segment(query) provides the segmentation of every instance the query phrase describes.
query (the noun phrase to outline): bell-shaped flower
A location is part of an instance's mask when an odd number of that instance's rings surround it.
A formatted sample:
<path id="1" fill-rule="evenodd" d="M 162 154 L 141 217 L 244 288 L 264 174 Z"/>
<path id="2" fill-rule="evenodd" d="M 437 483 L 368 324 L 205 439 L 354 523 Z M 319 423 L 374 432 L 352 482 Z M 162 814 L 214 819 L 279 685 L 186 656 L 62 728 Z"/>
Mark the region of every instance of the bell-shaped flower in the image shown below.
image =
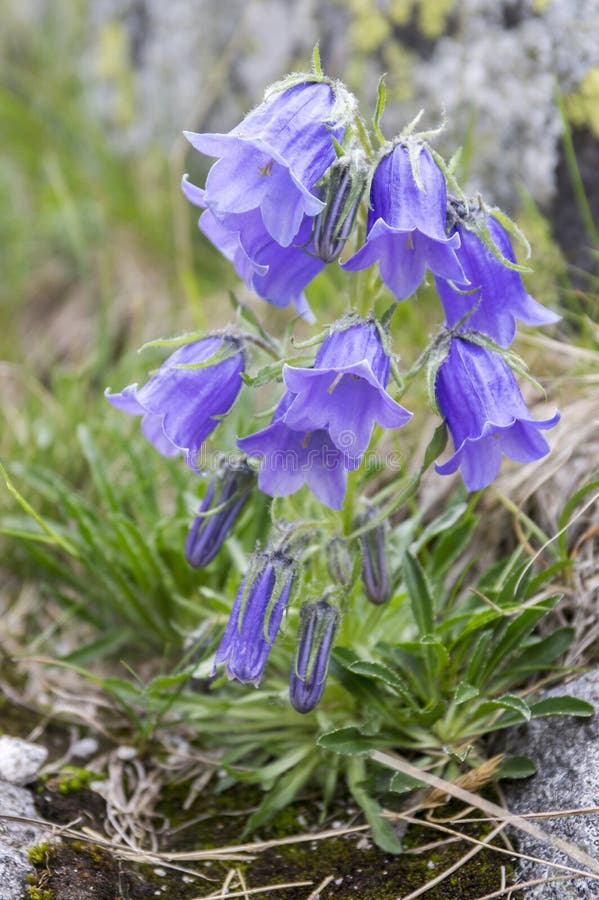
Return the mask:
<path id="1" fill-rule="evenodd" d="M 184 132 L 194 148 L 205 155 L 220 158 L 210 169 L 206 183 L 206 204 L 218 220 L 227 226 L 226 216 L 259 210 L 266 230 L 280 246 L 289 246 L 297 234 L 304 216 L 316 216 L 324 205 L 314 191 L 316 184 L 337 156 L 332 138 L 343 140 L 347 111 L 341 111 L 340 94 L 344 89 L 324 81 L 315 81 L 306 76 L 306 80 L 283 90 L 274 87 L 263 102 L 246 116 L 241 123 L 226 134 Z"/>
<path id="2" fill-rule="evenodd" d="M 378 262 L 381 278 L 398 301 L 405 299 L 415 291 L 423 279 L 427 265 L 435 275 L 450 279 L 463 281 L 464 277 L 456 252 L 459 245 L 459 235 L 446 235 L 447 196 L 445 178 L 426 145 L 412 143 L 412 154 L 408 142 L 399 142 L 382 158 L 375 171 L 371 186 L 366 243 L 341 266 L 349 271 L 357 271 Z M 413 165 L 417 167 L 419 178 L 415 174 Z"/>
<path id="3" fill-rule="evenodd" d="M 441 413 L 445 418 L 453 439 L 455 451 L 449 461 L 435 467 L 440 474 L 451 474 L 460 467 L 465 485 L 472 491 L 482 489 L 494 480 L 498 473 L 503 455 L 517 462 L 525 463 L 539 459 L 550 450 L 546 440 L 540 432 L 554 426 L 561 416 L 556 412 L 550 419 L 538 420 L 533 418 L 523 399 L 512 371 L 500 354 L 486 349 L 468 340 L 457 337 L 452 340 L 448 355 L 438 370 L 435 383 L 436 398 Z"/>
<path id="4" fill-rule="evenodd" d="M 257 687 L 263 675 L 268 656 L 279 629 L 283 613 L 290 595 L 295 574 L 295 562 L 278 551 L 268 551 L 253 555 L 249 569 L 241 584 L 224 634 L 215 656 L 213 674 L 220 663 L 225 663 L 226 673 L 230 679 L 237 679 L 243 683 L 253 683 Z"/>
<path id="5" fill-rule="evenodd" d="M 300 609 L 300 622 L 296 649 L 290 675 L 290 700 L 297 712 L 305 714 L 313 710 L 320 700 L 326 683 L 328 663 L 334 637 L 340 618 L 339 610 L 324 599 L 314 603 L 303 603 Z"/>
<path id="6" fill-rule="evenodd" d="M 327 431 L 323 429 L 294 430 L 285 423 L 284 417 L 294 396 L 287 392 L 277 406 L 270 425 L 264 429 L 237 441 L 239 448 L 248 455 L 262 459 L 257 483 L 261 491 L 271 496 L 287 496 L 294 493 L 306 484 L 321 502 L 334 509 L 341 509 L 346 488 L 348 468 L 356 468 L 360 461 L 350 458 L 335 447 Z"/>
<path id="7" fill-rule="evenodd" d="M 139 389 L 137 384 L 128 385 L 119 393 L 111 394 L 108 388 L 105 393 L 106 398 L 117 408 L 129 414 L 142 416 L 141 430 L 159 452 L 166 456 L 175 456 L 180 452 L 190 467 L 198 472 L 198 453 L 203 442 L 217 426 L 221 417 L 230 410 L 241 388 L 244 357 L 240 341 L 234 337 L 213 335 L 181 346 L 165 361 L 147 383 Z"/>
<path id="8" fill-rule="evenodd" d="M 436 279 L 436 285 L 444 308 L 447 324 L 452 328 L 471 311 L 463 325 L 463 330 L 477 330 L 492 338 L 495 343 L 505 347 L 509 346 L 514 338 L 517 320 L 530 325 L 543 325 L 555 323 L 560 317 L 540 304 L 527 293 L 520 273 L 502 263 L 467 224 L 458 222 L 453 233 L 460 237 L 460 246 L 457 252 L 464 272 L 464 279 L 454 279 L 455 285 L 449 284 L 443 276 Z M 516 264 L 516 258 L 508 235 L 502 225 L 493 215 L 480 212 L 479 216 L 486 215 L 486 225 L 491 239 L 503 257 Z"/>
<path id="9" fill-rule="evenodd" d="M 305 217 L 292 244 L 283 248 L 266 231 L 259 210 L 254 210 L 243 214 L 227 216 L 226 226 L 216 218 L 210 209 L 205 209 L 199 219 L 198 225 L 201 231 L 233 266 L 238 276 L 261 297 L 276 306 L 283 307 L 293 303 L 299 315 L 309 321 L 315 320 L 303 292 L 308 283 L 325 267 L 325 263 L 316 257 L 311 243 L 312 220 Z M 184 176 L 182 183 L 183 192 L 194 205 L 206 208 L 205 191 L 194 185 Z"/>
<path id="10" fill-rule="evenodd" d="M 197 568 L 205 566 L 213 559 L 220 549 L 251 493 L 256 481 L 255 474 L 244 458 L 230 459 L 225 458 L 219 466 L 219 470 L 210 483 L 202 500 L 198 516 L 194 520 L 186 541 L 185 555 L 189 564 Z"/>
<path id="11" fill-rule="evenodd" d="M 282 375 L 289 392 L 295 395 L 285 415 L 284 423 L 294 430 L 307 431 L 326 430 L 336 448 L 355 460 L 359 460 L 368 447 L 375 424 L 388 428 L 402 427 L 411 417 L 411 413 L 391 398 L 386 390 L 390 369 L 390 359 L 383 346 L 376 323 L 368 320 L 360 320 L 346 327 L 334 328 L 319 349 L 313 368 L 297 368 L 285 365 Z"/>

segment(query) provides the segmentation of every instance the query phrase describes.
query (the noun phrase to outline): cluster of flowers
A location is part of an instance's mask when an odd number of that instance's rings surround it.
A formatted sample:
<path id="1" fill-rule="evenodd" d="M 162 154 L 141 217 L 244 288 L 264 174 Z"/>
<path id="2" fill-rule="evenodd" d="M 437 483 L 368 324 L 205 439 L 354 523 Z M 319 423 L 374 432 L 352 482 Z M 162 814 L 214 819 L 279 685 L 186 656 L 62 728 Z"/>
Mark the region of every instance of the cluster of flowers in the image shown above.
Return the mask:
<path id="1" fill-rule="evenodd" d="M 527 295 L 501 215 L 448 193 L 446 168 L 422 136 L 411 131 L 374 151 L 364 135 L 353 98 L 342 85 L 317 73 L 292 76 L 270 89 L 264 101 L 228 134 L 186 134 L 194 149 L 216 158 L 202 190 L 184 177 L 182 187 L 190 202 L 203 208 L 199 229 L 234 266 L 239 276 L 262 298 L 278 306 L 294 305 L 300 316 L 314 320 L 303 290 L 319 272 L 339 258 L 356 222 L 365 195 L 368 200 L 363 244 L 341 266 L 351 273 L 377 264 L 381 279 L 398 302 L 407 299 L 419 287 L 427 268 L 433 273 L 446 324 L 437 343 L 434 382 L 435 401 L 455 442 L 452 458 L 435 468 L 444 475 L 460 470 L 469 490 L 482 489 L 496 477 L 503 455 L 520 462 L 536 460 L 549 450 L 542 432 L 558 422 L 558 414 L 539 422 L 530 415 L 505 356 L 519 321 L 534 325 L 550 324 L 559 318 Z M 306 484 L 323 504 L 340 510 L 346 491 L 347 473 L 360 467 L 376 424 L 384 428 L 401 428 L 412 415 L 387 392 L 393 358 L 387 326 L 373 318 L 348 313 L 332 325 L 309 368 L 283 365 L 284 391 L 268 427 L 237 440 L 243 454 L 260 460 L 258 487 L 271 496 L 287 496 Z M 181 345 L 142 388 L 132 385 L 107 399 L 123 411 L 141 416 L 144 435 L 165 455 L 181 454 L 197 472 L 199 447 L 239 396 L 248 359 L 248 338 L 240 333 L 219 333 Z M 225 662 L 229 676 L 258 684 L 296 574 L 292 557 L 280 546 L 256 554 L 242 584 L 214 664 Z M 194 565 L 206 565 L 215 555 L 253 487 L 253 470 L 244 457 L 212 481 L 187 541 L 187 559 Z M 302 607 L 299 640 L 291 680 L 291 700 L 300 712 L 314 707 L 323 689 L 326 661 L 338 619 L 336 608 L 325 600 Z M 369 596 L 378 603 L 388 595 L 375 542 L 374 556 L 364 544 L 364 585 Z"/>

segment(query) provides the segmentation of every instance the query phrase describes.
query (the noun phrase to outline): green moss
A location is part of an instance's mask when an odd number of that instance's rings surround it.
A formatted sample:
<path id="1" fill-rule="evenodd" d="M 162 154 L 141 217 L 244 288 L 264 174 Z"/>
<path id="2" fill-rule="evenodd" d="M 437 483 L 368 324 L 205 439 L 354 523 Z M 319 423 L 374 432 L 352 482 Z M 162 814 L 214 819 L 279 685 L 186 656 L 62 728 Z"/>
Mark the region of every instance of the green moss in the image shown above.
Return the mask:
<path id="1" fill-rule="evenodd" d="M 49 848 L 48 842 L 43 842 L 28 849 L 27 853 L 30 861 L 33 866 L 40 866 L 45 865 L 46 860 Z"/>
<path id="2" fill-rule="evenodd" d="M 57 790 L 63 795 L 78 791 L 85 787 L 89 786 L 91 782 L 99 777 L 96 773 L 84 768 L 69 765 L 65 765 L 60 774 L 57 786 Z"/>
<path id="3" fill-rule="evenodd" d="M 28 887 L 27 897 L 31 900 L 56 900 L 54 893 L 50 890 L 43 889 L 33 886 Z"/>

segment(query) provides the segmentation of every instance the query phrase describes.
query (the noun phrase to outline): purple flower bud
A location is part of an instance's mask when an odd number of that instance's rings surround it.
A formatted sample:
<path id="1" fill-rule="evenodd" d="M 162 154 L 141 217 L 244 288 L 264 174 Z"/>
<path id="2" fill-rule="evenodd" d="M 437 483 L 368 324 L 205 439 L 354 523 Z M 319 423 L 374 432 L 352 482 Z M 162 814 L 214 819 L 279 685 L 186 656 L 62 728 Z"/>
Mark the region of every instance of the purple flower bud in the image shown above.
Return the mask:
<path id="1" fill-rule="evenodd" d="M 463 269 L 464 278 L 453 279 L 460 290 L 448 283 L 444 277 L 437 277 L 436 284 L 449 327 L 453 327 L 472 310 L 462 327 L 463 330 L 477 330 L 492 338 L 497 344 L 507 347 L 513 340 L 516 329 L 516 319 L 532 326 L 555 323 L 560 317 L 544 307 L 527 293 L 519 272 L 506 266 L 488 249 L 468 223 L 475 223 L 477 216 L 484 216 L 490 237 L 504 258 L 515 264 L 516 258 L 506 231 L 493 215 L 480 212 L 463 221 L 459 220 L 452 234 L 459 235 L 460 245 L 457 254 Z"/>
<path id="2" fill-rule="evenodd" d="M 327 547 L 327 560 L 330 575 L 335 584 L 346 586 L 351 583 L 352 569 L 352 561 L 348 550 L 347 543 L 343 538 L 335 537 L 329 543 Z"/>
<path id="3" fill-rule="evenodd" d="M 359 536 L 362 548 L 362 579 L 368 600 L 377 605 L 382 605 L 390 599 L 391 591 L 386 560 L 385 549 L 384 526 L 380 523 Z M 361 524 L 365 524 L 377 514 L 372 511 L 361 519 Z"/>
<path id="4" fill-rule="evenodd" d="M 456 251 L 459 246 L 459 236 L 446 234 L 447 197 L 445 178 L 425 144 L 414 144 L 414 138 L 396 144 L 381 160 L 374 174 L 371 188 L 366 243 L 341 266 L 349 271 L 360 270 L 378 262 L 381 278 L 399 302 L 413 293 L 422 281 L 427 265 L 435 274 L 448 279 L 464 281 L 464 276 Z M 415 166 L 419 174 L 420 185 L 413 170 L 414 149 L 416 153 Z M 409 141 L 412 141 L 412 159 Z"/>
<path id="5" fill-rule="evenodd" d="M 169 357 L 143 387 L 138 389 L 137 384 L 128 385 L 120 393 L 112 394 L 108 388 L 104 395 L 115 407 L 129 414 L 142 416 L 142 431 L 160 453 L 166 456 L 175 456 L 182 452 L 187 463 L 194 471 L 198 471 L 198 453 L 203 442 L 219 423 L 219 419 L 230 410 L 242 386 L 241 374 L 244 370 L 244 358 L 240 341 L 234 337 L 213 335 L 181 346 Z M 214 357 L 214 363 L 207 362 Z"/>
<path id="6" fill-rule="evenodd" d="M 479 490 L 488 485 L 498 473 L 503 455 L 518 462 L 530 462 L 543 456 L 550 450 L 547 442 L 540 432 L 554 426 L 560 418 L 559 413 L 548 419 L 538 420 L 532 418 L 520 392 L 513 373 L 500 354 L 487 350 L 468 340 L 457 337 L 452 340 L 448 356 L 437 372 L 435 387 L 437 402 L 453 437 L 455 452 L 447 462 L 435 467 L 440 474 L 451 474 L 461 466 L 463 480 L 469 490 Z"/>
<path id="7" fill-rule="evenodd" d="M 219 664 L 224 661 L 227 675 L 231 679 L 237 679 L 243 683 L 253 683 L 257 687 L 263 675 L 269 652 L 278 632 L 284 610 L 289 599 L 295 574 L 295 562 L 278 551 L 268 551 L 253 555 L 249 569 L 241 584 L 221 643 L 216 653 L 212 675 Z"/>
<path id="8" fill-rule="evenodd" d="M 271 91 L 265 101 L 248 114 L 242 122 L 226 134 L 206 134 L 184 133 L 194 148 L 202 153 L 219 159 L 211 168 L 206 181 L 206 205 L 218 220 L 226 224 L 226 216 L 259 210 L 265 230 L 281 247 L 289 247 L 297 234 L 304 216 L 314 216 L 320 212 L 324 204 L 313 191 L 317 183 L 336 158 L 332 137 L 342 141 L 345 123 L 335 119 L 339 88 L 322 81 L 315 81 L 306 76 L 306 80 L 287 89 Z"/>
<path id="9" fill-rule="evenodd" d="M 370 441 L 375 423 L 388 428 L 402 427 L 411 417 L 411 413 L 391 398 L 385 389 L 389 378 L 390 359 L 383 347 L 380 334 L 375 321 L 359 320 L 354 324 L 333 329 L 321 346 L 312 369 L 296 368 L 285 365 L 283 375 L 287 388 L 294 396 L 284 417 L 285 424 L 295 430 L 311 431 L 321 429 L 328 431 L 332 444 L 351 461 L 349 468 L 357 468 Z"/>
<path id="10" fill-rule="evenodd" d="M 229 460 L 225 459 L 207 489 L 200 508 L 199 514 L 192 525 L 187 538 L 185 552 L 188 563 L 197 568 L 205 566 L 211 561 L 220 549 L 234 523 L 251 493 L 256 479 L 255 474 L 245 459 Z"/>
<path id="11" fill-rule="evenodd" d="M 348 157 L 337 160 L 329 169 L 326 182 L 321 195 L 326 207 L 314 220 L 312 233 L 314 253 L 326 263 L 332 262 L 340 255 L 351 232 L 366 183 L 366 168 Z"/>
<path id="12" fill-rule="evenodd" d="M 300 609 L 300 622 L 295 655 L 290 674 L 290 700 L 297 712 L 304 714 L 310 712 L 319 702 L 325 687 L 329 657 L 333 640 L 340 618 L 340 614 L 338 609 L 323 599 L 314 603 L 304 603 Z"/>

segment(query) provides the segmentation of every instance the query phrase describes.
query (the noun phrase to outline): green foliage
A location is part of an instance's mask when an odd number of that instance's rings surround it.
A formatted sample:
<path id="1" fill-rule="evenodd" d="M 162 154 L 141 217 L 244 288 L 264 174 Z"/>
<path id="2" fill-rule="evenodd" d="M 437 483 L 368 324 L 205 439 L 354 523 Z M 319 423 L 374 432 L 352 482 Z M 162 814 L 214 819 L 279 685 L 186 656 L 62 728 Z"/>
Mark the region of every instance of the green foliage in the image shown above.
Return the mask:
<path id="1" fill-rule="evenodd" d="M 336 595 L 345 611 L 323 701 L 314 712 L 302 717 L 287 702 L 287 683 L 297 611 L 288 610 L 282 640 L 273 648 L 264 685 L 258 693 L 212 676 L 213 654 L 255 542 L 301 516 L 311 564 L 299 587 L 304 598 L 315 599 L 331 584 L 323 546 L 339 535 L 357 552 L 357 484 L 350 481 L 347 506 L 338 517 L 306 495 L 270 506 L 256 492 L 221 553 L 206 570 L 193 571 L 184 559 L 185 536 L 205 486 L 179 463 L 158 457 L 139 434 L 137 423 L 121 422 L 99 395 L 107 381 L 120 382 L 121 340 L 108 323 L 114 285 L 114 234 L 127 227 L 172 282 L 178 273 L 194 302 L 205 283 L 223 290 L 231 275 L 210 261 L 200 276 L 174 246 L 170 176 L 162 159 L 150 152 L 147 160 L 116 153 L 86 110 L 74 71 L 66 62 L 78 45 L 83 22 L 76 12 L 50 16 L 37 33 L 17 34 L 2 66 L 11 73 L 0 90 L 0 116 L 7 124 L 0 170 L 0 234 L 5 252 L 2 350 L 9 359 L 15 357 L 15 315 L 33 275 L 49 260 L 59 260 L 69 276 L 89 287 L 97 338 L 91 359 L 82 367 L 46 367 L 35 353 L 31 373 L 18 370 L 17 395 L 2 412 L 0 527 L 4 576 L 33 587 L 39 612 L 31 626 L 32 650 L 45 652 L 103 689 L 129 724 L 131 741 L 143 747 L 162 728 L 184 724 L 225 773 L 222 789 L 237 781 L 261 786 L 265 797 L 246 825 L 248 830 L 262 826 L 308 786 L 318 786 L 326 808 L 342 778 L 366 815 L 379 846 L 393 853 L 401 846 L 381 812 L 381 793 L 403 793 L 419 784 L 376 768 L 368 758 L 372 750 L 390 748 L 408 753 L 416 763 L 451 777 L 482 762 L 479 739 L 495 730 L 543 716 L 592 714 L 588 704 L 568 696 L 540 700 L 535 690 L 541 678 L 559 676 L 561 659 L 575 638 L 572 627 L 544 625 L 559 598 L 552 582 L 570 571 L 567 526 L 573 514 L 599 486 L 595 477 L 575 492 L 563 508 L 558 540 L 547 547 L 548 563 L 542 568 L 516 550 L 485 571 L 469 552 L 481 528 L 474 499 L 457 493 L 441 514 L 424 524 L 417 500 L 421 476 L 446 445 L 446 428 L 440 425 L 417 465 L 386 477 L 383 465 L 366 473 L 362 485 L 382 521 L 393 521 L 386 543 L 394 591 L 388 604 L 377 609 L 366 602 L 360 583 L 358 552 L 350 584 Z M 246 398 L 220 427 L 221 443 L 231 447 L 257 408 L 267 408 L 262 388 L 280 378 L 280 360 L 247 377 Z M 424 286 L 416 304 L 393 305 L 393 328 L 403 336 L 407 354 L 423 345 L 439 312 Z M 239 321 L 278 356 L 301 358 L 301 342 L 291 346 L 291 327 L 280 311 L 268 310 L 278 336 L 273 339 L 252 309 L 232 300 Z M 307 289 L 311 304 L 332 318 L 334 298 L 348 289 L 348 273 L 330 268 Z M 361 273 L 355 281 L 378 314 L 390 301 L 374 276 Z M 497 777 L 527 777 L 535 768 L 525 757 L 503 761 Z M 76 769 L 64 783 L 65 791 L 83 785 L 90 773 Z M 378 130 L 386 96 L 381 83 L 375 117 Z M 204 312 L 191 303 L 192 327 L 202 327 Z M 71 633 L 69 650 L 56 659 L 59 639 Z"/>

